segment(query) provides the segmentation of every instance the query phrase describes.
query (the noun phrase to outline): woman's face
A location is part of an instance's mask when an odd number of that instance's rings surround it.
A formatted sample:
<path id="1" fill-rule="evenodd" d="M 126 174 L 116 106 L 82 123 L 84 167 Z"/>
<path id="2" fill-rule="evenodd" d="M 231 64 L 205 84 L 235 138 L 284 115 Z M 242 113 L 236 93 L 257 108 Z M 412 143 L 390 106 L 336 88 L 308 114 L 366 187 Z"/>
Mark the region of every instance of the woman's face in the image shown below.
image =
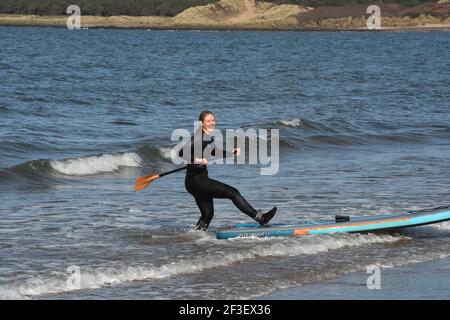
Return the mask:
<path id="1" fill-rule="evenodd" d="M 215 126 L 215 119 L 214 115 L 210 114 L 207 114 L 202 123 L 203 132 L 204 130 L 206 133 L 210 133 L 214 130 Z"/>

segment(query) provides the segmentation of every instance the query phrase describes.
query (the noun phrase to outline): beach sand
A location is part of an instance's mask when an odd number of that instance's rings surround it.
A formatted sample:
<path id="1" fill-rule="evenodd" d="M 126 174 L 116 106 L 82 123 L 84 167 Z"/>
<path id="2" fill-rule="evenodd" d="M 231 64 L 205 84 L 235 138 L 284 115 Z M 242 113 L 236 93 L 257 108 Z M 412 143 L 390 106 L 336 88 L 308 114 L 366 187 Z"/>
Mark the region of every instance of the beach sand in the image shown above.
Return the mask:
<path id="1" fill-rule="evenodd" d="M 450 299 L 450 258 L 442 258 L 444 259 L 398 267 L 381 269 L 380 285 L 380 289 L 368 289 L 367 284 L 368 278 L 372 275 L 367 273 L 359 273 L 343 276 L 318 283 L 295 287 L 277 291 L 271 294 L 259 297 L 259 299 L 268 300 L 369 300 L 387 299 L 388 300 L 446 300 Z"/>

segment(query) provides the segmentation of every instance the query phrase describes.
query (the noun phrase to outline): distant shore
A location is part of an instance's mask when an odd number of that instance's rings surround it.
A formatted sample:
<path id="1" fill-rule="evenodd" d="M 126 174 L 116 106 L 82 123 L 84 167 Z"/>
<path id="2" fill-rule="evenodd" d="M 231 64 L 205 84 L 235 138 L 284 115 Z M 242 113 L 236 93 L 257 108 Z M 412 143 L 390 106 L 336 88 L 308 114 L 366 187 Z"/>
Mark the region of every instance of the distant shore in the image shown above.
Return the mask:
<path id="1" fill-rule="evenodd" d="M 220 23 L 198 24 L 194 23 L 178 22 L 169 17 L 145 16 L 112 16 L 108 17 L 94 16 L 81 16 L 81 28 L 113 28 L 136 29 L 188 30 L 243 30 L 268 31 L 272 30 L 287 31 L 368 31 L 368 29 L 359 23 L 359 26 L 340 26 L 336 23 L 333 28 L 327 22 L 319 26 L 310 26 L 298 25 L 288 21 L 283 24 L 257 24 L 241 23 L 226 24 Z M 0 26 L 25 26 L 48 27 L 67 27 L 67 16 L 48 16 L 5 14 L 0 14 Z M 448 18 L 444 23 L 428 23 L 420 25 L 402 25 L 392 26 L 392 20 L 389 24 L 383 25 L 378 31 L 450 31 L 450 22 L 447 23 Z"/>

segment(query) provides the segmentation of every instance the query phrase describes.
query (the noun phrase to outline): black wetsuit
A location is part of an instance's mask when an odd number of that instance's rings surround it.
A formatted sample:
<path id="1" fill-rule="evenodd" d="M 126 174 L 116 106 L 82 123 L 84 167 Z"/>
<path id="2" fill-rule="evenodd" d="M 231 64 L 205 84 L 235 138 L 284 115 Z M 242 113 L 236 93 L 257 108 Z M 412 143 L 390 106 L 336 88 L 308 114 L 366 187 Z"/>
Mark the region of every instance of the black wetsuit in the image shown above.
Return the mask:
<path id="1" fill-rule="evenodd" d="M 226 198 L 232 200 L 236 207 L 241 211 L 254 219 L 258 212 L 245 200 L 237 189 L 221 182 L 208 177 L 207 165 L 194 164 L 194 135 L 191 139 L 191 158 L 189 159 L 191 162 L 187 167 L 187 171 L 185 181 L 186 190 L 193 195 L 202 215 L 197 224 L 197 229 L 206 230 L 212 220 L 214 212 L 213 198 Z M 204 152 L 206 147 L 211 148 L 211 155 L 216 158 L 223 152 L 223 158 L 234 155 L 233 153 L 221 150 L 214 144 L 214 140 L 206 141 L 202 141 L 202 154 L 200 158 L 204 158 Z M 179 153 L 180 157 L 183 157 L 183 148 Z"/>

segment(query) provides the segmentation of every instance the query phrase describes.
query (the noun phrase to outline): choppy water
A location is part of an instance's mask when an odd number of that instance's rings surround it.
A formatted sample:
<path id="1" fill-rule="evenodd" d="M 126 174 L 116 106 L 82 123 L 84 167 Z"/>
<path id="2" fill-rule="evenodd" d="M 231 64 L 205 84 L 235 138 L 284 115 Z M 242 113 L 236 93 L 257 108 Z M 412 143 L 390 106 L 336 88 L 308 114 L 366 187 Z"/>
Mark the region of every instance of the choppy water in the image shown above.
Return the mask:
<path id="1" fill-rule="evenodd" d="M 449 204 L 450 168 L 450 38 L 448 33 L 344 33 L 143 31 L 139 30 L 82 30 L 74 32 L 65 29 L 0 27 L 0 298 L 67 299 L 86 298 L 177 299 L 253 298 L 284 288 L 359 271 L 374 263 L 392 267 L 450 256 L 450 223 L 407 230 L 394 234 L 319 236 L 295 238 L 215 240 L 213 229 L 250 220 L 225 200 L 215 200 L 216 212 L 209 234 L 192 230 L 199 215 L 192 197 L 185 191 L 183 173 L 164 177 L 139 194 L 132 190 L 136 176 L 173 169 L 170 159 L 170 134 L 174 128 L 191 128 L 199 112 L 206 108 L 215 111 L 219 128 L 275 128 L 280 130 L 280 170 L 276 176 L 261 176 L 258 165 L 210 166 L 210 176 L 235 186 L 256 208 L 280 207 L 275 221 L 290 223 L 311 220 L 328 220 L 336 214 L 374 215 Z M 69 266 L 79 266 L 81 274 L 81 291 L 67 285 Z"/>

